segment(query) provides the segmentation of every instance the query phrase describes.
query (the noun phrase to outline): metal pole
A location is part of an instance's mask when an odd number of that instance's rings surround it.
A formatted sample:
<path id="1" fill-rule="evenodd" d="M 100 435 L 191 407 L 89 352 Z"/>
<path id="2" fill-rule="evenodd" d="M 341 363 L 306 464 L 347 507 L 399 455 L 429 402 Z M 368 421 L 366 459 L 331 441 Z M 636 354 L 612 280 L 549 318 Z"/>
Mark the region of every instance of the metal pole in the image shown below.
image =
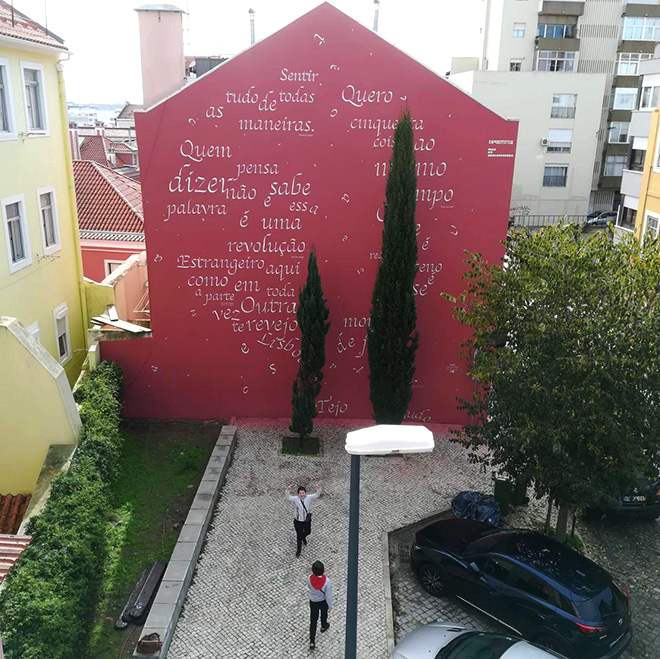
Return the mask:
<path id="1" fill-rule="evenodd" d="M 346 628 L 345 645 L 345 659 L 356 659 L 357 642 L 358 566 L 359 538 L 359 529 L 360 455 L 351 455 L 350 499 L 349 518 L 349 542 L 347 588 Z"/>
<path id="2" fill-rule="evenodd" d="M 373 31 L 377 33 L 378 31 L 379 9 L 380 0 L 374 0 L 374 4 L 376 5 L 374 17 L 374 22 Z"/>
<path id="3" fill-rule="evenodd" d="M 255 20 L 254 16 L 255 14 L 255 10 L 251 8 L 249 9 L 250 21 L 250 30 L 251 46 L 255 45 Z"/>

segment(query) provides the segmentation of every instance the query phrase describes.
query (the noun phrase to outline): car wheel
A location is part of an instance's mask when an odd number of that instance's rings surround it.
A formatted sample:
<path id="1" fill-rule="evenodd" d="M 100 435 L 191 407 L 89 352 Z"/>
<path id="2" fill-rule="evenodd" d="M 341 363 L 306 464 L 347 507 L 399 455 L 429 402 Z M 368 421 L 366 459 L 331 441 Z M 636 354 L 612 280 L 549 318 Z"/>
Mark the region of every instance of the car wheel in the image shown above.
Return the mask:
<path id="1" fill-rule="evenodd" d="M 436 567 L 427 563 L 421 566 L 418 570 L 418 576 L 422 586 L 426 592 L 435 597 L 442 597 L 445 593 L 445 588 L 441 578 L 441 571 Z"/>
<path id="2" fill-rule="evenodd" d="M 567 645 L 564 641 L 554 636 L 547 635 L 545 636 L 540 636 L 534 640 L 535 643 L 545 649 L 551 650 L 564 656 L 569 659 L 573 659 L 575 656 L 571 647 Z"/>

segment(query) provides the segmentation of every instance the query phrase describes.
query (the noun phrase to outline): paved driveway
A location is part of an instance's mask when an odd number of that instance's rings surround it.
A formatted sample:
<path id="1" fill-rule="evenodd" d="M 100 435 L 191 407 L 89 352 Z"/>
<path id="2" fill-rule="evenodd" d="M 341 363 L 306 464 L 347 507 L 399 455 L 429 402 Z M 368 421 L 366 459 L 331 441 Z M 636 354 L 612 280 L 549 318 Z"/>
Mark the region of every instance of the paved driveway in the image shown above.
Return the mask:
<path id="1" fill-rule="evenodd" d="M 316 430 L 322 441 L 322 455 L 314 458 L 283 456 L 278 453 L 280 439 L 287 425 L 274 427 L 239 418 L 236 452 L 169 654 L 172 659 L 214 658 L 231 659 L 296 659 L 310 656 L 308 641 L 309 607 L 307 601 L 306 581 L 313 560 L 322 560 L 335 585 L 336 603 L 330 614 L 330 631 L 318 636 L 315 658 L 338 659 L 343 656 L 347 559 L 349 460 L 343 448 L 347 427 L 323 425 Z M 433 454 L 362 459 L 358 657 L 362 659 L 385 659 L 387 654 L 382 533 L 446 509 L 457 490 L 482 488 L 489 485 L 477 466 L 468 465 L 464 449 L 443 439 L 447 428 L 433 428 L 437 446 Z M 318 481 L 323 485 L 324 495 L 315 503 L 313 531 L 300 559 L 296 559 L 291 504 L 284 499 L 283 490 L 288 483 L 314 484 Z"/>

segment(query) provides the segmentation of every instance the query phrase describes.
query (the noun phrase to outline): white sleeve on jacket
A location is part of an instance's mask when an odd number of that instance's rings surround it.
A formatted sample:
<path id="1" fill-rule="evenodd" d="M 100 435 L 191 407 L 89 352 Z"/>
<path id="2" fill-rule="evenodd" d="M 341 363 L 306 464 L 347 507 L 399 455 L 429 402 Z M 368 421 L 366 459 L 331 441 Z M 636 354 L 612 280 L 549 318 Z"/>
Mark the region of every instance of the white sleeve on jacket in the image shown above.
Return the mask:
<path id="1" fill-rule="evenodd" d="M 288 490 L 285 490 L 285 498 L 289 500 L 290 501 L 295 502 L 298 498 L 299 497 L 290 494 Z"/>
<path id="2" fill-rule="evenodd" d="M 325 597 L 329 608 L 332 608 L 333 602 L 333 595 L 332 584 L 331 579 L 327 578 L 325 590 Z"/>
<path id="3" fill-rule="evenodd" d="M 321 488 L 320 488 L 313 494 L 309 494 L 308 497 L 310 500 L 314 500 L 318 498 L 320 496 L 321 492 Z"/>

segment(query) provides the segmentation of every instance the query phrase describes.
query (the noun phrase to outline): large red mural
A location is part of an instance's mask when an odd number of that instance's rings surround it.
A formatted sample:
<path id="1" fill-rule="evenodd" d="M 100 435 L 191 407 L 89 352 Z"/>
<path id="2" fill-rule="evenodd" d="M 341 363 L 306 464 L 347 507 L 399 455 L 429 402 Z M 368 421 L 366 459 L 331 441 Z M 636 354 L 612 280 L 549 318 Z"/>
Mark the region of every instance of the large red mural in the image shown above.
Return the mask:
<path id="1" fill-rule="evenodd" d="M 459 423 L 465 415 L 457 409 L 457 396 L 469 396 L 473 385 L 457 352 L 467 330 L 451 318 L 451 306 L 440 293 L 458 294 L 463 289 L 464 250 L 478 251 L 494 262 L 501 257 L 507 226 L 517 125 L 503 119 L 327 3 L 322 5 L 136 118 L 141 164 L 153 339 L 103 343 L 102 356 L 118 361 L 127 375 L 124 413 L 129 416 L 197 418 L 241 416 L 288 417 L 291 411 L 291 390 L 301 343 L 295 312 L 310 249 L 315 247 L 332 326 L 327 337 L 325 381 L 317 406 L 320 418 L 370 418 L 366 339 L 371 293 L 380 256 L 384 193 L 394 127 L 403 109 L 409 108 L 413 119 L 418 175 L 417 215 L 419 255 L 416 289 L 420 346 L 409 420 L 426 423 Z"/>

